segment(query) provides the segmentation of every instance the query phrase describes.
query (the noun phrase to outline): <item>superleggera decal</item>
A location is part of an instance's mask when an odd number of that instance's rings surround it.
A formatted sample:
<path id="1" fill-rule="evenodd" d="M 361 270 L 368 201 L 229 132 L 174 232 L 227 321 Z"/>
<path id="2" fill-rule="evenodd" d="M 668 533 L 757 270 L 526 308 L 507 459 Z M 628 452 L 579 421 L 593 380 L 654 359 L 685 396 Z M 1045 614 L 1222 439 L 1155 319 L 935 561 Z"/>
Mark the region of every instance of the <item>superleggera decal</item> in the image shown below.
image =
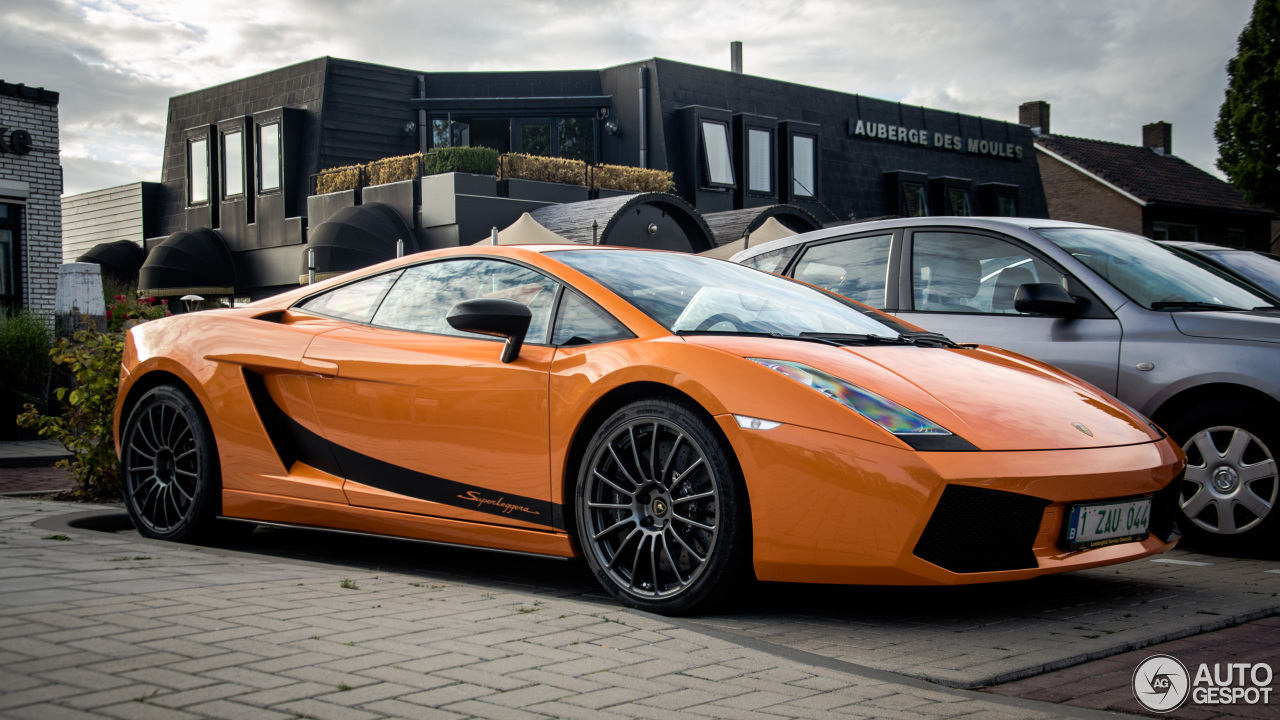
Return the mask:
<path id="1" fill-rule="evenodd" d="M 502 493 L 412 470 L 368 456 L 332 442 L 301 425 L 278 406 L 270 395 L 261 376 L 246 369 L 245 380 L 265 429 L 282 462 L 288 467 L 298 460 L 328 473 L 392 493 L 489 514 L 517 517 L 524 521 L 557 529 L 564 529 L 562 506 L 545 500 Z"/>

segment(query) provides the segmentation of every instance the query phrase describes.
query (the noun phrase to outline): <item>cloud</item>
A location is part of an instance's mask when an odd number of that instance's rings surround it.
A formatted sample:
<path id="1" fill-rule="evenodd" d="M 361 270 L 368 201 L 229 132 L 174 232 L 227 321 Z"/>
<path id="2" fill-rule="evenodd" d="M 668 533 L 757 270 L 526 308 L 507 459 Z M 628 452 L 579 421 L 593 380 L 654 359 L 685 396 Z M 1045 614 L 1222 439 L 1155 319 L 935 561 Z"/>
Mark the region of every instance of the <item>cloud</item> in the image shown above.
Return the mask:
<path id="1" fill-rule="evenodd" d="M 63 93 L 60 107 L 68 193 L 88 189 L 109 178 L 159 178 L 168 97 L 325 55 L 427 71 L 596 69 L 656 56 L 727 69 L 730 40 L 744 41 L 746 72 L 797 83 L 1014 121 L 1019 103 L 1039 98 L 1053 103 L 1053 132 L 1137 144 L 1142 124 L 1162 120 L 1174 123 L 1174 153 L 1211 172 L 1217 152 L 1211 133 L 1225 85 L 1225 65 L 1251 9 L 1251 0 L 1219 0 L 1210 5 L 1196 0 L 1043 0 L 1035 3 L 1004 0 L 881 2 L 877 0 L 648 0 L 478 0 L 468 3 L 372 0 L 356 3 L 339 0 L 147 0 L 8 0 L 0 34 L 0 63 L 9 81 L 48 87 Z"/>

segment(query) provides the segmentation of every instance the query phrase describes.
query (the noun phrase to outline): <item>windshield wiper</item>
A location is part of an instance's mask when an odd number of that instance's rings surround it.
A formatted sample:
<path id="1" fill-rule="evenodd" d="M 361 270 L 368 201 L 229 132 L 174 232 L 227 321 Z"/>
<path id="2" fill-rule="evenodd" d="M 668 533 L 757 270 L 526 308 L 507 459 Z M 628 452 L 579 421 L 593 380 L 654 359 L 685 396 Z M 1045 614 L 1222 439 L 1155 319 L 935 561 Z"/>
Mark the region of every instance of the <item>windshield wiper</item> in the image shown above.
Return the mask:
<path id="1" fill-rule="evenodd" d="M 1245 309 L 1239 307 L 1220 304 L 1196 301 L 1162 301 L 1152 303 L 1150 309 L 1158 311 L 1163 310 L 1208 310 L 1241 311 Z"/>
<path id="2" fill-rule="evenodd" d="M 790 335 L 774 332 L 742 331 L 679 330 L 674 333 L 678 336 L 707 335 L 725 335 L 770 338 L 806 341 L 839 347 L 844 343 L 821 337 L 801 335 Z"/>
<path id="3" fill-rule="evenodd" d="M 944 335 L 934 332 L 907 332 L 894 337 L 864 334 L 819 333 L 814 332 L 800 333 L 799 338 L 815 338 L 827 340 L 844 345 L 869 345 L 873 344 L 896 345 L 912 345 L 924 347 L 941 347 L 958 348 L 962 346 L 952 341 Z"/>

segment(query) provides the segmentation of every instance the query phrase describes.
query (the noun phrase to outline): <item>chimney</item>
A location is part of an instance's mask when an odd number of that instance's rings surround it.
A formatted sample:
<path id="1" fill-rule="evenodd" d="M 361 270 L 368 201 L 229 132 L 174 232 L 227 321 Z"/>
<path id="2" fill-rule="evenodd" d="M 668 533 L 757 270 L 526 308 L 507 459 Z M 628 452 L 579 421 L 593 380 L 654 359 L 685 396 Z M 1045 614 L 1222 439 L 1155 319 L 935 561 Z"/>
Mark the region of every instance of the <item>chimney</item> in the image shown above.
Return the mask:
<path id="1" fill-rule="evenodd" d="M 731 72 L 738 74 L 743 74 L 742 45 L 742 41 L 731 41 Z"/>
<path id="2" fill-rule="evenodd" d="M 1032 128 L 1034 134 L 1050 135 L 1050 104 L 1044 101 L 1038 100 L 1021 104 L 1019 108 L 1019 122 Z"/>
<path id="3" fill-rule="evenodd" d="M 1160 155 L 1171 155 L 1171 124 L 1161 121 L 1143 126 L 1143 147 L 1150 149 Z"/>

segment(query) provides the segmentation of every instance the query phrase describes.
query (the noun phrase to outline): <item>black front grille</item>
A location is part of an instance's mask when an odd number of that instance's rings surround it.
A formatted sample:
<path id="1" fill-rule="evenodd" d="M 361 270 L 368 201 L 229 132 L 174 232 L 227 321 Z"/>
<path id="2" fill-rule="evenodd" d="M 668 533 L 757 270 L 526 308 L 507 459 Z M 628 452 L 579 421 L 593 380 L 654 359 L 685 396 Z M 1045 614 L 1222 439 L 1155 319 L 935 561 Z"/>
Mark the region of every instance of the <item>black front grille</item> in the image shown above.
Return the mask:
<path id="1" fill-rule="evenodd" d="M 1033 549 L 1045 507 L 1050 504 L 1048 500 L 1014 493 L 967 486 L 949 485 L 945 490 L 914 550 L 917 557 L 956 573 L 970 573 L 1034 568 L 1038 565 Z"/>
<path id="2" fill-rule="evenodd" d="M 1179 513 L 1178 503 L 1184 479 L 1184 473 L 1180 473 L 1166 487 L 1153 495 L 1149 529 L 1150 534 L 1167 543 L 1178 536 L 1180 532 L 1176 524 Z"/>

